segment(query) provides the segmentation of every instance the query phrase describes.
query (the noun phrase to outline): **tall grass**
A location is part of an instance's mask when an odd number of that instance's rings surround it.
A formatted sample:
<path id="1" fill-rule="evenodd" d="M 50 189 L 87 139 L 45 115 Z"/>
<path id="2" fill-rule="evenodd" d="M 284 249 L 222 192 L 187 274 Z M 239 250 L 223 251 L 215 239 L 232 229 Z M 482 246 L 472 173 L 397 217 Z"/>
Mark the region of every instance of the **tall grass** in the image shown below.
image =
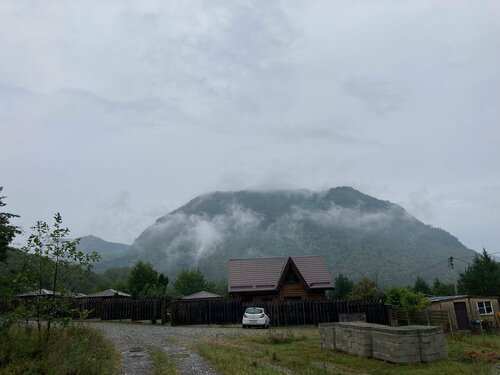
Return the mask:
<path id="1" fill-rule="evenodd" d="M 0 340 L 0 374 L 15 375 L 43 374 L 52 375 L 66 374 L 83 375 L 94 374 L 113 375 L 119 372 L 120 357 L 114 348 L 101 334 L 90 328 L 79 326 L 75 326 L 60 330 L 54 331 L 48 339 L 40 343 L 37 330 L 31 327 L 15 325 L 2 330 L 2 336 Z"/>

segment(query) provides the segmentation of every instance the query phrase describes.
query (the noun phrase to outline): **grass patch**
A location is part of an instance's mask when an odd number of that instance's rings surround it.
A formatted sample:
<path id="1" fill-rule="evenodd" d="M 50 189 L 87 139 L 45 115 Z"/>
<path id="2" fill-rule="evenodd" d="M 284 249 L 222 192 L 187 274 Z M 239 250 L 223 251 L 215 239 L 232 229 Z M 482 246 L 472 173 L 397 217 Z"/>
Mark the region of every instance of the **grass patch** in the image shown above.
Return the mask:
<path id="1" fill-rule="evenodd" d="M 199 342 L 193 346 L 222 374 L 281 374 L 287 370 L 296 374 L 334 374 L 339 373 L 394 374 L 406 374 L 410 375 L 427 374 L 490 374 L 494 365 L 496 358 L 500 358 L 500 336 L 479 336 L 461 335 L 448 338 L 449 358 L 431 363 L 423 363 L 411 365 L 397 365 L 374 359 L 363 358 L 320 348 L 317 329 L 301 330 L 299 334 L 277 329 L 272 331 L 267 335 L 243 335 L 219 338 L 216 342 L 207 340 Z"/>
<path id="2" fill-rule="evenodd" d="M 109 342 L 98 332 L 87 327 L 75 326 L 60 330 L 54 329 L 49 339 L 41 346 L 38 340 L 38 331 L 30 327 L 13 326 L 2 331 L 2 337 L 0 341 L 0 373 L 5 375 L 38 374 L 72 374 L 77 375 L 96 374 L 111 375 L 118 374 L 120 369 L 120 356 Z"/>
<path id="3" fill-rule="evenodd" d="M 154 348 L 150 348 L 149 353 L 154 369 L 154 375 L 176 375 L 180 374 L 178 369 L 170 358 L 162 351 Z"/>

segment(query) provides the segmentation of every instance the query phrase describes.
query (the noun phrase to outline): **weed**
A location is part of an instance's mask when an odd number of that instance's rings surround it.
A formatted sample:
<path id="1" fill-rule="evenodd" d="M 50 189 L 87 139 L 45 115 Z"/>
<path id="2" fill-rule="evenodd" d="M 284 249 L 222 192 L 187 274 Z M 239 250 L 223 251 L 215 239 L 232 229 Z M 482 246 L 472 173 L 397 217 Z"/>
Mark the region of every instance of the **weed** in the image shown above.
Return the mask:
<path id="1" fill-rule="evenodd" d="M 179 371 L 171 359 L 166 354 L 166 353 L 158 349 L 150 348 L 149 351 L 150 357 L 153 364 L 154 370 L 154 375 L 178 375 Z"/>

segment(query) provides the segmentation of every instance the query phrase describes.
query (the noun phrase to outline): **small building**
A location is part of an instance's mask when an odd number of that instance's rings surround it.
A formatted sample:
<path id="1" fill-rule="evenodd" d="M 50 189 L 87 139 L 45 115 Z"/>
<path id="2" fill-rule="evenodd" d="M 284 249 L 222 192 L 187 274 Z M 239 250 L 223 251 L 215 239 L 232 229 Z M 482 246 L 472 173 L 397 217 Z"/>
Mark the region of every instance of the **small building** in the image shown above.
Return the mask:
<path id="1" fill-rule="evenodd" d="M 500 311 L 499 304 L 499 296 L 483 296 L 461 295 L 455 296 L 442 296 L 428 297 L 431 303 L 428 309 L 433 310 L 447 311 L 448 313 L 454 330 L 471 330 L 473 328 L 473 322 L 485 321 L 493 327 L 500 327 L 499 316 L 498 312 Z"/>
<path id="2" fill-rule="evenodd" d="M 112 289 L 108 289 L 108 290 L 101 291 L 96 293 L 90 294 L 83 297 L 75 297 L 78 298 L 99 298 L 103 299 L 116 297 L 123 298 L 131 298 L 131 295 L 126 293 L 122 292 Z"/>
<path id="3" fill-rule="evenodd" d="M 326 299 L 326 291 L 334 288 L 331 278 L 323 258 L 319 256 L 294 256 L 292 257 L 260 258 L 252 259 L 233 259 L 229 260 L 228 277 L 228 291 L 231 298 L 241 298 L 244 302 L 277 301 L 306 299 L 317 300 Z"/>
<path id="4" fill-rule="evenodd" d="M 33 299 L 39 297 L 49 297 L 54 296 L 59 297 L 61 293 L 55 292 L 54 294 L 54 291 L 46 289 L 39 289 L 33 291 L 21 294 L 18 294 L 17 297 L 25 299 Z"/>
<path id="5" fill-rule="evenodd" d="M 222 300 L 222 297 L 219 295 L 205 291 L 201 291 L 187 296 L 182 297 L 181 300 L 182 302 L 201 301 L 211 301 Z"/>

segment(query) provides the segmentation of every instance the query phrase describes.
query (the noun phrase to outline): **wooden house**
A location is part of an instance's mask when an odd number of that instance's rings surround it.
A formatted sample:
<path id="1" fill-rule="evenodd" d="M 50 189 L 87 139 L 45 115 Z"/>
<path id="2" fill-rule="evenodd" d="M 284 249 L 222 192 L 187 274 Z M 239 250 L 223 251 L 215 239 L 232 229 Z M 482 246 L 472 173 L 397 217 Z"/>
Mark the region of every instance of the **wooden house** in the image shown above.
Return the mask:
<path id="1" fill-rule="evenodd" d="M 319 256 L 296 256 L 288 257 L 245 259 L 233 259 L 229 260 L 228 277 L 228 291 L 231 298 L 241 298 L 244 302 L 277 301 L 305 299 L 316 300 L 326 299 L 326 291 L 334 288 L 331 278 L 323 258 Z"/>
<path id="2" fill-rule="evenodd" d="M 469 330 L 473 329 L 475 324 L 487 322 L 491 327 L 500 327 L 499 314 L 500 310 L 499 305 L 499 296 L 482 296 L 460 295 L 454 296 L 438 296 L 429 298 L 431 303 L 428 309 L 433 310 L 447 311 L 448 313 L 454 330 Z"/>

